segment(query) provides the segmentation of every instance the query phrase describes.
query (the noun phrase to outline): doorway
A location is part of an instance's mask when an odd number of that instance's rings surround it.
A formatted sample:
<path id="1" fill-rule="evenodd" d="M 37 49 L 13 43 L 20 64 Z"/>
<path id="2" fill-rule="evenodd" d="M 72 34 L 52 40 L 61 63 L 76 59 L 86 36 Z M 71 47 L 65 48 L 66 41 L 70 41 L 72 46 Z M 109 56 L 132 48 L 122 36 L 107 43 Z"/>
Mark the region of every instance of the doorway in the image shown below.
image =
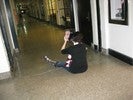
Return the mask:
<path id="1" fill-rule="evenodd" d="M 92 28 L 92 24 L 91 13 L 90 0 L 77 0 L 78 6 L 78 11 L 79 25 L 79 31 L 83 34 L 84 38 L 83 37 L 83 42 L 89 45 L 91 45 L 91 44 L 93 41 Z"/>
<path id="2" fill-rule="evenodd" d="M 64 11 L 64 16 L 62 16 L 62 18 L 65 23 L 65 28 L 71 28 L 69 29 L 74 28 L 74 19 L 73 6 L 72 0 L 63 0 L 64 9 L 63 7 Z"/>

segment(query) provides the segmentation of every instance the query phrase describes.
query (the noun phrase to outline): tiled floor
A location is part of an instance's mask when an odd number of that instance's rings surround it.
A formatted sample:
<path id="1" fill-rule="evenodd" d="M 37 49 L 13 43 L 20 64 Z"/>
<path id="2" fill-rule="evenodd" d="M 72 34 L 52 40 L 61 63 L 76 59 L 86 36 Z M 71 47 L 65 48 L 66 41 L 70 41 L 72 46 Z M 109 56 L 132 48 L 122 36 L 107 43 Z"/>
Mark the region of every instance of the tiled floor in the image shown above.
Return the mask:
<path id="1" fill-rule="evenodd" d="M 63 34 L 64 36 L 63 30 L 54 27 L 43 23 L 32 20 L 28 21 L 30 22 L 25 22 L 26 27 L 20 27 L 20 31 L 22 28 L 26 31 L 22 31 L 18 34 L 18 38 L 20 45 L 20 49 L 21 49 L 17 65 L 18 66 L 14 78 L 0 81 L 0 100 L 133 100 L 133 67 L 113 57 L 104 55 L 100 53 L 96 52 L 89 48 L 87 56 L 88 60 L 89 69 L 85 73 L 79 74 L 72 74 L 68 72 L 61 68 L 55 68 L 40 59 L 43 55 L 47 55 L 51 58 L 61 60 L 65 60 L 65 56 L 60 54 L 60 48 L 63 42 Z"/>

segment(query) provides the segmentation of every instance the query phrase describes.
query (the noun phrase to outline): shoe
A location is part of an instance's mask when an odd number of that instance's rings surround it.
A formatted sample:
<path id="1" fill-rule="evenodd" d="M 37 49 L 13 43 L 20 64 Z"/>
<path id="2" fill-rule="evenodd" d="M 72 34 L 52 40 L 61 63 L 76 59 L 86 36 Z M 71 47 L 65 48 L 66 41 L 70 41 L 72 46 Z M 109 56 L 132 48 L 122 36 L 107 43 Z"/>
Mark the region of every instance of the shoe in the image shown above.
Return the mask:
<path id="1" fill-rule="evenodd" d="M 46 61 L 50 61 L 50 59 L 46 56 L 44 56 L 44 58 Z"/>

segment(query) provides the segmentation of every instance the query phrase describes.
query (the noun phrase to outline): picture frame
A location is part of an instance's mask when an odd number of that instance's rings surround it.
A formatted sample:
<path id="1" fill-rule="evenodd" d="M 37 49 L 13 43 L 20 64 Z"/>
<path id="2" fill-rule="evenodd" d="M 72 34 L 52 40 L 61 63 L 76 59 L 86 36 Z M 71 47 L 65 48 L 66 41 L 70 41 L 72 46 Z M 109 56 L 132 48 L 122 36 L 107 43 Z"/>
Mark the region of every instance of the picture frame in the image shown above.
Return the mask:
<path id="1" fill-rule="evenodd" d="M 109 13 L 109 23 L 118 24 L 124 25 L 128 25 L 128 0 L 108 0 L 108 5 L 109 9 L 108 7 Z"/>

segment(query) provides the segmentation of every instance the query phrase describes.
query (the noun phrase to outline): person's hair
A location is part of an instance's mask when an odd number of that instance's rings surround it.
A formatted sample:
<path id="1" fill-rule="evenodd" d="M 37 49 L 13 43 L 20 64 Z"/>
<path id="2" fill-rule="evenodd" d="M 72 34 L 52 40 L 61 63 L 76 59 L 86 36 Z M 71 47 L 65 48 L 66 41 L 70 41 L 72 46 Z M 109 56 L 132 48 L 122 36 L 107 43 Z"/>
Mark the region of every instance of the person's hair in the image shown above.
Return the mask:
<path id="1" fill-rule="evenodd" d="M 70 29 L 65 29 L 65 33 L 67 31 L 70 31 Z"/>
<path id="2" fill-rule="evenodd" d="M 72 36 L 71 41 L 82 43 L 82 41 L 83 37 L 81 33 L 77 32 L 75 32 L 73 38 Z"/>

